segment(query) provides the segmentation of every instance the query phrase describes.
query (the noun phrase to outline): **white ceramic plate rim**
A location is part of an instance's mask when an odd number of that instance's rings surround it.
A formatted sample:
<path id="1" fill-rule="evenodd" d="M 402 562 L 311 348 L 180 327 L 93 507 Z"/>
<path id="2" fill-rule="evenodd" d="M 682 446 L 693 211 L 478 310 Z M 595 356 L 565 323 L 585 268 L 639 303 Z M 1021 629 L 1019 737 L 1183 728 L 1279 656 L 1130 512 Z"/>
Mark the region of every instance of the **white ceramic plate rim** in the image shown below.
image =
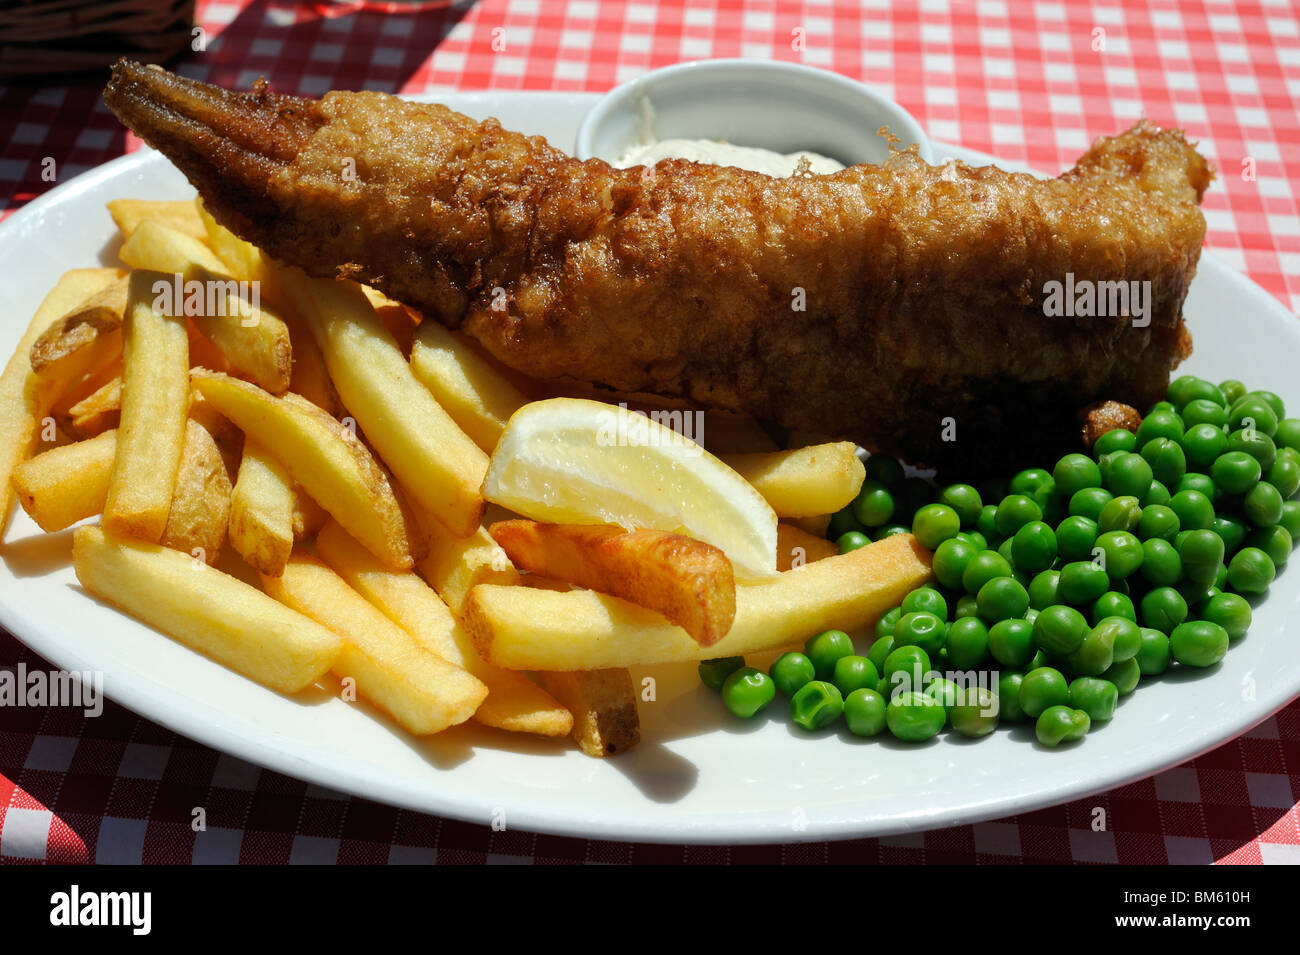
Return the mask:
<path id="1" fill-rule="evenodd" d="M 535 795 L 446 793 L 426 786 L 427 780 L 377 778 L 365 767 L 333 759 L 312 740 L 290 737 L 243 714 L 195 700 L 167 681 L 168 673 L 115 672 L 105 667 L 93 637 L 59 631 L 6 589 L 0 589 L 0 623 L 53 665 L 70 670 L 102 670 L 114 701 L 180 734 L 237 757 L 328 788 L 408 808 L 484 824 L 493 806 L 506 808 L 513 828 L 587 838 L 700 843 L 790 842 L 876 836 L 975 822 L 1062 803 L 1141 779 L 1208 751 L 1266 719 L 1300 693 L 1300 672 L 1291 661 L 1256 661 L 1278 673 L 1278 679 L 1262 683 L 1256 698 L 1212 722 L 1193 722 L 1189 732 L 1174 735 L 1158 756 L 1088 763 L 1086 744 L 1078 749 L 1088 770 L 1059 786 L 1002 790 L 993 796 L 968 798 L 951 789 L 883 815 L 860 815 L 836 802 L 831 813 L 802 827 L 790 824 L 791 811 L 801 811 L 797 795 L 788 806 L 756 810 L 650 813 L 650 803 L 594 807 L 584 803 L 584 788 L 603 767 L 570 760 L 566 786 L 553 801 L 536 804 Z M 21 230 L 103 184 L 126 181 L 164 160 L 148 151 L 120 157 L 49 191 L 0 224 L 0 250 Z M 1266 292 L 1206 253 L 1196 283 L 1223 285 L 1245 311 L 1256 310 L 1289 339 L 1288 350 L 1300 355 L 1300 331 L 1291 315 Z M 568 116 L 597 97 L 544 94 L 445 94 L 436 98 L 468 111 L 489 112 L 512 102 L 543 110 L 548 103 Z M 936 143 L 939 158 L 954 156 L 973 162 L 991 162 L 991 157 Z M 110 611 L 78 593 L 88 619 Z M 774 778 L 784 778 L 800 768 L 793 766 L 777 770 Z M 1059 753 L 1037 753 L 1041 760 L 1069 758 Z M 224 673 L 220 665 L 203 660 L 203 665 Z M 123 194 L 140 195 L 138 185 Z"/>

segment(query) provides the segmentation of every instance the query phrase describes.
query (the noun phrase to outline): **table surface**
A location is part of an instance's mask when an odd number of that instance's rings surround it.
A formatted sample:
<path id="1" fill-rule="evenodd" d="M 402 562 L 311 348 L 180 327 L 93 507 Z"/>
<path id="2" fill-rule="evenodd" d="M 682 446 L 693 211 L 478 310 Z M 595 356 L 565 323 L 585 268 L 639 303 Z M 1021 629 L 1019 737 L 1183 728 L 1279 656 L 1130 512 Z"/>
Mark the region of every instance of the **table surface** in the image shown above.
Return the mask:
<path id="1" fill-rule="evenodd" d="M 1069 165 L 1095 136 L 1114 132 L 1144 115 L 1160 124 L 1182 126 L 1221 172 L 1204 201 L 1209 247 L 1293 309 L 1300 298 L 1300 221 L 1294 197 L 1300 176 L 1300 13 L 1286 0 L 1251 2 L 929 2 L 795 3 L 676 0 L 660 3 L 518 0 L 452 4 L 199 0 L 197 49 L 175 64 L 185 74 L 233 87 L 266 75 L 278 91 L 318 94 L 334 87 L 401 92 L 488 89 L 601 91 L 650 69 L 687 59 L 750 56 L 802 62 L 857 78 L 901 102 L 934 137 L 1053 172 Z M 635 862 L 1300 863 L 1300 701 L 1243 736 L 1181 767 L 1095 797 L 994 822 L 910 835 L 832 843 L 731 848 L 634 844 L 553 837 L 441 819 L 336 793 L 251 765 L 190 741 L 109 702 L 100 717 L 87 720 L 78 709 L 0 708 L 0 862 L 201 863 Z M 40 174 L 52 157 L 61 181 L 138 146 L 101 104 L 102 75 L 67 84 L 38 82 L 0 87 L 0 218 L 51 187 Z M 0 668 L 49 666 L 0 630 Z M 1107 833 L 1092 832 L 1096 806 L 1105 809 Z M 205 806 L 206 829 L 194 832 L 191 811 Z"/>

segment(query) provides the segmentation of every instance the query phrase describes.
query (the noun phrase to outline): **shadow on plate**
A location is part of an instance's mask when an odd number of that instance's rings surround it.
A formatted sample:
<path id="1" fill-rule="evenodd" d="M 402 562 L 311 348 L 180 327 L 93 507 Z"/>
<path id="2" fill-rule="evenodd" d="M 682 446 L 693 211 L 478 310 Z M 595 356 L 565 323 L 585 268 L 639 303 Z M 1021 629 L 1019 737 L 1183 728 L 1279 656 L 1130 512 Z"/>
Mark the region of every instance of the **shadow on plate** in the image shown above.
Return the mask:
<path id="1" fill-rule="evenodd" d="M 22 578 L 43 576 L 72 564 L 72 553 L 73 527 L 50 534 L 39 533 L 4 543 L 0 548 L 0 556 L 16 578 Z"/>

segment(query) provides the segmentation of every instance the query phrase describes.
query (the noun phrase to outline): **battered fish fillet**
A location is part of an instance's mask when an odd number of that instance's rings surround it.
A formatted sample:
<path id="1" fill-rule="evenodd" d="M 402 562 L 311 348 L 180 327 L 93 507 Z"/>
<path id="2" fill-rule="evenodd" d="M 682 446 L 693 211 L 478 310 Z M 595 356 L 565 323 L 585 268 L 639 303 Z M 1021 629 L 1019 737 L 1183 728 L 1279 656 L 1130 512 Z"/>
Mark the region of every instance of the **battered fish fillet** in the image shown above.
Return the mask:
<path id="1" fill-rule="evenodd" d="M 1077 446 L 1076 410 L 1100 399 L 1145 406 L 1162 395 L 1171 370 L 1191 349 L 1180 311 L 1203 244 L 1204 221 L 1197 204 L 1214 173 L 1181 133 L 1142 122 L 1116 137 L 1098 139 L 1073 169 L 1053 180 L 951 162 L 933 167 L 909 151 L 833 174 L 785 179 L 685 161 L 662 161 L 650 172 L 574 160 L 544 142 L 434 106 L 367 92 L 331 92 L 318 101 L 272 94 L 262 84 L 241 95 L 128 62 L 118 63 L 104 97 L 119 118 L 183 170 L 219 221 L 271 254 L 314 275 L 356 278 L 470 336 L 505 364 L 536 379 L 573 379 L 624 392 L 656 393 L 851 440 L 907 459 L 970 475 Z M 1129 317 L 1045 317 L 1045 283 L 1067 279 L 1151 282 L 1149 325 L 1137 328 Z"/>

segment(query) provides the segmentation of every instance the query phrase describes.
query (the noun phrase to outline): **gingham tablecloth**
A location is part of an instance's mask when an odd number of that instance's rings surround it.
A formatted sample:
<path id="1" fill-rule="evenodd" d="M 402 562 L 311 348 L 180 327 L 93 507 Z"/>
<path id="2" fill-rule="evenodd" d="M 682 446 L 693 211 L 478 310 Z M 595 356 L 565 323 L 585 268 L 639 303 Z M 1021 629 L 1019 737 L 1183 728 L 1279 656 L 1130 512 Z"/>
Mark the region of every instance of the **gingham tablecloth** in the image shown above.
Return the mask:
<path id="1" fill-rule="evenodd" d="M 181 60 L 185 73 L 227 85 L 247 84 L 263 73 L 282 91 L 315 94 L 335 87 L 414 92 L 440 88 L 600 90 L 653 68 L 690 58 L 752 56 L 800 61 L 863 80 L 906 105 L 933 137 L 1053 171 L 1071 163 L 1095 135 L 1113 133 L 1144 114 L 1163 125 L 1182 125 L 1222 170 L 1205 201 L 1209 246 L 1294 310 L 1300 293 L 1300 220 L 1294 199 L 1300 179 L 1300 15 L 1288 0 L 1253 2 L 912 2 L 619 2 L 514 0 L 473 4 L 199 2 L 205 49 Z M 440 819 L 330 792 L 208 749 L 109 703 L 101 717 L 86 720 L 79 709 L 0 708 L 0 861 L 201 863 L 368 862 L 1039 862 L 1210 863 L 1300 862 L 1300 702 L 1250 732 L 1189 764 L 1095 798 L 993 822 L 906 836 L 824 844 L 735 848 L 626 844 L 536 835 Z M 46 190 L 41 160 L 54 157 L 62 180 L 135 147 L 100 101 L 101 75 L 72 85 L 0 86 L 0 216 Z M 0 667 L 49 668 L 8 634 L 0 632 Z M 1099 837 L 1089 828 L 1095 805 L 1105 807 L 1110 829 Z M 207 807 L 206 831 L 190 828 L 194 806 Z"/>

